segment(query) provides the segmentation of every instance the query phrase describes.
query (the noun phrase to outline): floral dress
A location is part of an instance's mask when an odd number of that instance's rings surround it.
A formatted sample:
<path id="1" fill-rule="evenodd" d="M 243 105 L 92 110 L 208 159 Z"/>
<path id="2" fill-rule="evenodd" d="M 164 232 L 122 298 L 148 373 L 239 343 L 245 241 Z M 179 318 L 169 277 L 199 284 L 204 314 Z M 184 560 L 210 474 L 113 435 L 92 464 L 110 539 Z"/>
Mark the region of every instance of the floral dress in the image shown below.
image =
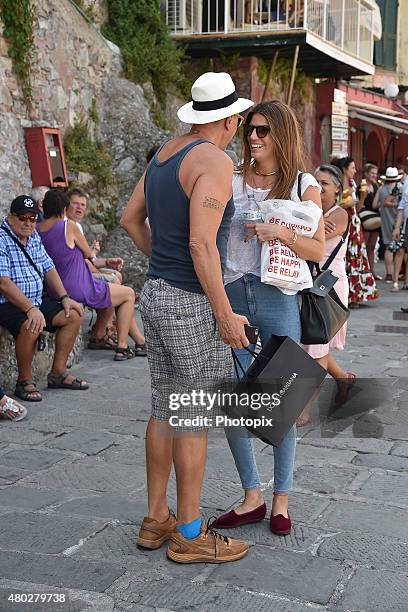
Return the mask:
<path id="1" fill-rule="evenodd" d="M 366 246 L 364 241 L 361 221 L 354 206 L 346 209 L 349 216 L 349 234 L 348 245 L 346 255 L 346 270 L 349 282 L 349 304 L 353 303 L 355 304 L 375 299 L 379 296 L 373 274 L 371 272 L 368 260 Z M 351 197 L 355 197 L 352 185 L 351 190 Z"/>

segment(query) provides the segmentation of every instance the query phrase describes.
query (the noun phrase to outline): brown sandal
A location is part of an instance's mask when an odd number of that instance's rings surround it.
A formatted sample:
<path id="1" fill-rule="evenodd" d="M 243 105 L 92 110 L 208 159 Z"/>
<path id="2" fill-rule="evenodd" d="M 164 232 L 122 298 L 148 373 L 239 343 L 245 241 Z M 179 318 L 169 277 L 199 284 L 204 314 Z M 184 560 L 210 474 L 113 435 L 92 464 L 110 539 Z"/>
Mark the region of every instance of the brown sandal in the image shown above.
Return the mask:
<path id="1" fill-rule="evenodd" d="M 101 338 L 97 338 L 93 336 L 90 337 L 88 343 L 87 348 L 91 350 L 113 350 L 117 348 L 117 345 L 113 337 L 107 333 Z"/>
<path id="2" fill-rule="evenodd" d="M 42 397 L 40 392 L 36 388 L 30 391 L 26 391 L 26 386 L 32 386 L 36 387 L 35 381 L 28 379 L 18 380 L 16 386 L 14 394 L 19 398 L 25 401 L 38 402 L 42 401 Z"/>
<path id="3" fill-rule="evenodd" d="M 126 361 L 135 357 L 135 353 L 134 352 L 130 347 L 125 347 L 127 348 L 115 348 L 115 353 L 114 360 L 117 361 Z"/>
<path id="4" fill-rule="evenodd" d="M 65 371 L 59 375 L 52 374 L 50 371 L 47 378 L 48 382 L 48 388 L 55 389 L 83 390 L 89 389 L 89 385 L 81 379 L 77 377 L 69 383 L 65 383 L 65 381 L 70 374 L 68 371 Z"/>

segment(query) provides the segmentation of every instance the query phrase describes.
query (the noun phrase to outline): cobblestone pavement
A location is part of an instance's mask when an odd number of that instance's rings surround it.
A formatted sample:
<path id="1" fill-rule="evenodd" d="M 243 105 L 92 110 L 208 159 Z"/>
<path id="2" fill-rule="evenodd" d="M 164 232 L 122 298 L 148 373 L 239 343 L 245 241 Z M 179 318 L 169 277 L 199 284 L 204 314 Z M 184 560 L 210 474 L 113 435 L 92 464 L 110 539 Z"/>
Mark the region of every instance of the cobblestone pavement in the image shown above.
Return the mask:
<path id="1" fill-rule="evenodd" d="M 294 525 L 292 534 L 282 539 L 269 533 L 267 522 L 241 528 L 234 532 L 252 542 L 249 554 L 239 562 L 221 565 L 179 565 L 166 560 L 165 549 L 148 553 L 135 548 L 135 538 L 146 507 L 143 437 L 149 413 L 149 389 L 147 361 L 141 357 L 118 365 L 108 351 L 86 352 L 84 361 L 74 369 L 93 384 L 88 392 L 45 391 L 42 404 L 28 404 L 29 416 L 20 423 L 1 422 L 0 432 L 0 612 L 91 611 L 95 612 L 160 610 L 305 612 L 311 610 L 408 611 L 408 390 L 407 321 L 393 320 L 393 312 L 408 304 L 408 291 L 395 295 L 381 282 L 382 299 L 351 314 L 347 348 L 338 361 L 361 377 L 369 377 L 388 389 L 388 399 L 375 402 L 375 410 L 367 415 L 366 393 L 360 394 L 361 413 L 353 424 L 347 417 L 324 426 L 317 422 L 299 432 L 294 489 L 289 502 Z M 232 507 L 240 497 L 239 481 L 224 437 L 221 433 L 210 435 L 207 474 L 201 500 L 207 516 Z M 269 504 L 273 460 L 271 448 L 258 443 L 259 465 Z M 54 593 L 66 603 L 25 603 L 25 594 Z M 376 332 L 375 325 L 398 325 L 401 333 Z M 174 505 L 174 477 L 169 496 Z"/>

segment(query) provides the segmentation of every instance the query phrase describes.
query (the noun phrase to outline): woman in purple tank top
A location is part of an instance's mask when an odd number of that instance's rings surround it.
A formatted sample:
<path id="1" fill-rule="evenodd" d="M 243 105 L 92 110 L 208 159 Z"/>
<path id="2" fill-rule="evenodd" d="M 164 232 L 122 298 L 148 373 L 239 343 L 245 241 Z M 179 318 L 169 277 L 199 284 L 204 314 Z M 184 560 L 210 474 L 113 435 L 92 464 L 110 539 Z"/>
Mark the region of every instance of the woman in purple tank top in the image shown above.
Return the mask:
<path id="1" fill-rule="evenodd" d="M 123 361 L 135 355 L 128 346 L 128 335 L 134 339 L 141 337 L 134 318 L 135 295 L 132 288 L 95 279 L 85 260 L 92 256 L 90 247 L 74 221 L 65 219 L 65 210 L 69 202 L 65 193 L 61 190 L 52 189 L 47 192 L 43 202 L 44 214 L 44 220 L 37 226 L 45 248 L 52 259 L 68 293 L 75 300 L 97 310 L 117 308 L 116 314 L 118 337 L 118 345 L 115 351 L 115 360 Z"/>

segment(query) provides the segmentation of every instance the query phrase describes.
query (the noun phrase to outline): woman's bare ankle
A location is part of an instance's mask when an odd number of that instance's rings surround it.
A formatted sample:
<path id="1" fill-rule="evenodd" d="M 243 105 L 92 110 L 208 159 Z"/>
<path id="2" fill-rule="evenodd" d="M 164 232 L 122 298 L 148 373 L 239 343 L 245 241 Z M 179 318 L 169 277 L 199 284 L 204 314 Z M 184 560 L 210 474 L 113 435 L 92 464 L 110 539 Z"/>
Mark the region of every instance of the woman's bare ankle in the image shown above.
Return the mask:
<path id="1" fill-rule="evenodd" d="M 241 514 L 252 511 L 262 505 L 264 501 L 262 493 L 260 489 L 246 489 L 244 495 L 244 499 L 235 510 L 236 514 Z"/>
<path id="2" fill-rule="evenodd" d="M 288 493 L 274 492 L 273 496 L 272 507 L 272 515 L 275 516 L 281 514 L 287 518 L 288 516 Z"/>

